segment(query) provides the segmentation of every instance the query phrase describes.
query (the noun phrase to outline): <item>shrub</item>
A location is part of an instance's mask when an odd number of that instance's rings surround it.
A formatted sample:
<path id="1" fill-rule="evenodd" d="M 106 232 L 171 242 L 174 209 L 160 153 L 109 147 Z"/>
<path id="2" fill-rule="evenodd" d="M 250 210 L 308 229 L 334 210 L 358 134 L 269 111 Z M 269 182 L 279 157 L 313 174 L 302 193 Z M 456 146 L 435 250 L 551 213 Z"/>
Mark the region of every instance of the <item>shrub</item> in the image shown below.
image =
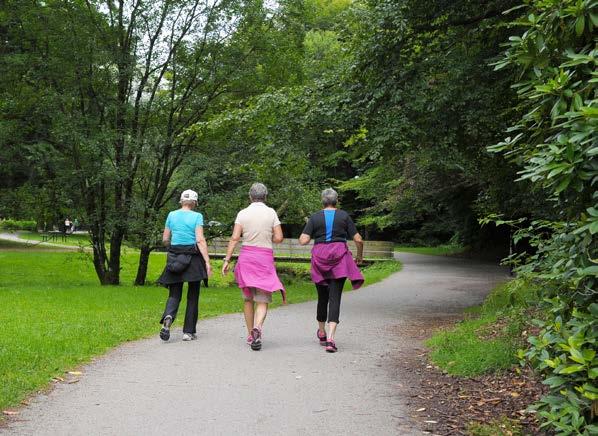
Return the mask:
<path id="1" fill-rule="evenodd" d="M 544 421 L 543 425 L 563 434 L 598 434 L 598 427 L 595 423 L 598 406 L 598 361 L 595 357 L 598 343 L 598 259 L 598 192 L 595 187 L 598 176 L 598 102 L 596 90 L 598 79 L 596 72 L 597 57 L 595 28 L 598 24 L 598 0 L 526 0 L 518 9 L 523 13 L 513 25 L 523 30 L 522 34 L 510 37 L 503 58 L 496 63 L 496 68 L 512 67 L 519 75 L 514 87 L 520 98 L 519 112 L 523 115 L 509 131 L 512 135 L 489 149 L 494 152 L 500 152 L 521 166 L 520 178 L 529 180 L 535 188 L 544 190 L 555 205 L 555 215 L 561 218 L 557 222 L 535 221 L 516 232 L 515 240 L 526 237 L 537 252 L 526 257 L 517 271 L 525 280 L 537 283 L 547 304 L 548 319 L 536 322 L 541 329 L 540 334 L 529 338 L 529 351 L 520 351 L 519 356 L 527 361 L 546 378 L 544 382 L 550 387 L 550 394 L 534 406 Z"/>
<path id="2" fill-rule="evenodd" d="M 0 220 L 0 229 L 5 230 L 21 230 L 36 231 L 37 225 L 35 221 L 31 220 L 20 220 L 7 219 L 3 220 Z"/>

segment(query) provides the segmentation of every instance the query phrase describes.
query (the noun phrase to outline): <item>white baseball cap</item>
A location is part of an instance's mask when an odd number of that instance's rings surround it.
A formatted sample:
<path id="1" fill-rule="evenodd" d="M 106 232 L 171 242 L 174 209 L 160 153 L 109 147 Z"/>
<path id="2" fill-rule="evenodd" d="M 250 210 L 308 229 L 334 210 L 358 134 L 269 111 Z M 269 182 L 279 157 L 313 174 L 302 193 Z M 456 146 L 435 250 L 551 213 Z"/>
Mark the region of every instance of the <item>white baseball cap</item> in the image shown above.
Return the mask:
<path id="1" fill-rule="evenodd" d="M 190 201 L 188 200 L 194 201 L 198 201 L 198 193 L 190 189 L 187 190 L 183 191 L 180 198 L 180 201 Z"/>

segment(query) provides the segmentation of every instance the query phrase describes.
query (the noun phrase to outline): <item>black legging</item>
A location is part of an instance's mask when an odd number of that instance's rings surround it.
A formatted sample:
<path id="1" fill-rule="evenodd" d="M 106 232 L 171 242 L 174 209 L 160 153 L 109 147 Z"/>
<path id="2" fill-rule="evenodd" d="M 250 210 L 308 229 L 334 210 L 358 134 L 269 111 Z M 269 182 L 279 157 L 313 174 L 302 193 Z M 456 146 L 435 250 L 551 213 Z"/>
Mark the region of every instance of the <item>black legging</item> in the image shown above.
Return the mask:
<path id="1" fill-rule="evenodd" d="M 200 281 L 188 283 L 187 303 L 183 331 L 185 333 L 196 333 L 196 326 L 198 318 L 198 304 L 200 289 Z M 169 285 L 169 297 L 166 303 L 166 307 L 161 321 L 162 323 L 165 317 L 170 315 L 174 321 L 176 317 L 182 296 L 183 288 L 183 282 Z"/>
<path id="2" fill-rule="evenodd" d="M 317 315 L 317 321 L 322 322 L 332 322 L 339 323 L 339 318 L 341 298 L 343 288 L 346 278 L 341 278 L 337 279 L 328 279 L 326 285 L 315 284 L 318 292 Z"/>

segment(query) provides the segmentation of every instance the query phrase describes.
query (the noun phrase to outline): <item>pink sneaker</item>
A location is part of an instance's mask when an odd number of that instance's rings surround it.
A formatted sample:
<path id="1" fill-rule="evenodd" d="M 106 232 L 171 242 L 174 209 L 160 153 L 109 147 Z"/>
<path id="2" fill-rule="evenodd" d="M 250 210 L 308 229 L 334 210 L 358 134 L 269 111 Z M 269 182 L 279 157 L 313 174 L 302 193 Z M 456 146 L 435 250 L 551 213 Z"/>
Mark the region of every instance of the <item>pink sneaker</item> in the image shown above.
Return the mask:
<path id="1" fill-rule="evenodd" d="M 337 352 L 337 348 L 334 341 L 327 341 L 325 351 L 329 353 L 333 353 Z"/>
<path id="2" fill-rule="evenodd" d="M 253 341 L 253 337 L 251 334 L 247 336 L 246 341 L 247 345 L 251 345 Z"/>
<path id="3" fill-rule="evenodd" d="M 323 333 L 319 328 L 317 331 L 317 337 L 319 341 L 321 346 L 326 346 L 327 338 L 325 331 Z"/>

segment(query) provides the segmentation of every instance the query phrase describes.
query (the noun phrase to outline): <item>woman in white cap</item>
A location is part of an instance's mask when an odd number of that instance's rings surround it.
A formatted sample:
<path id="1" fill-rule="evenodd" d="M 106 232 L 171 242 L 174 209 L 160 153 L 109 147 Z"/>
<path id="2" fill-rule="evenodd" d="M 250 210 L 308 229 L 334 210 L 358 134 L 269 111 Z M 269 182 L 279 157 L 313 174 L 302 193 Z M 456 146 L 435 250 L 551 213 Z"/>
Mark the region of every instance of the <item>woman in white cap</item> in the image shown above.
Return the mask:
<path id="1" fill-rule="evenodd" d="M 176 317 L 182 296 L 183 282 L 188 282 L 187 304 L 183 330 L 183 341 L 197 340 L 196 329 L 198 314 L 198 304 L 201 281 L 211 275 L 211 269 L 207 246 L 203 231 L 203 214 L 193 211 L 197 204 L 198 194 L 192 190 L 186 190 L 181 194 L 180 203 L 182 208 L 169 212 L 163 233 L 163 244 L 168 247 L 166 267 L 157 282 L 169 288 L 169 295 L 163 315 L 160 321 L 162 325 L 160 332 L 160 338 L 166 342 L 170 337 L 170 327 Z"/>

